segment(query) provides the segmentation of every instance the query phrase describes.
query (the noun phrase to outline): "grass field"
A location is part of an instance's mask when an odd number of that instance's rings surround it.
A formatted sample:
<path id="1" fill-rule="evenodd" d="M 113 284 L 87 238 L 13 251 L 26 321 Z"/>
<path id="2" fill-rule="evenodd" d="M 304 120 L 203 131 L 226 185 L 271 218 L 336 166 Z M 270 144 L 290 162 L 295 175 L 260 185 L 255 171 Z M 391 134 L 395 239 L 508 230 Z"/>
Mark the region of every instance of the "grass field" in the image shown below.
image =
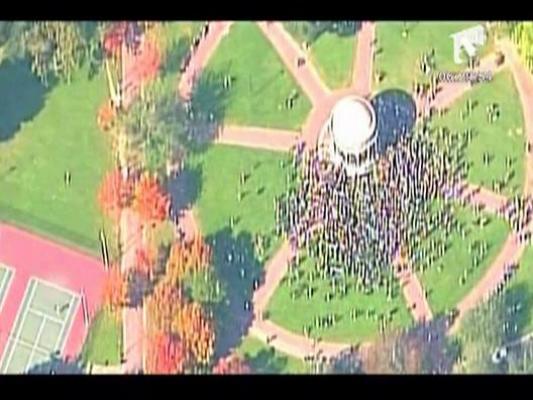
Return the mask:
<path id="1" fill-rule="evenodd" d="M 250 365 L 253 373 L 272 374 L 304 374 L 307 370 L 305 363 L 301 360 L 295 358 L 278 351 L 273 348 L 267 346 L 257 339 L 247 336 L 235 351 L 240 355 L 245 358 Z"/>
<path id="2" fill-rule="evenodd" d="M 513 167 L 514 173 L 508 184 L 503 190 L 503 194 L 510 195 L 521 193 L 524 180 L 524 155 L 525 149 L 524 122 L 520 100 L 510 71 L 503 71 L 494 77 L 493 82 L 480 84 L 451 107 L 448 113 L 441 117 L 435 117 L 432 125 L 447 127 L 452 132 L 463 132 L 467 129 L 473 129 L 473 138 L 467 146 L 465 156 L 470 165 L 467 176 L 468 182 L 482 185 L 492 189 L 492 180 L 503 180 L 507 172 L 506 157 L 511 157 L 514 161 Z M 486 108 L 493 103 L 498 103 L 500 110 L 500 117 L 495 123 L 489 123 Z M 461 120 L 460 113 L 466 109 L 466 103 L 469 98 L 475 106 L 470 115 Z M 486 151 L 491 157 L 490 163 L 486 166 L 483 162 L 483 155 Z M 522 134 L 517 133 L 521 130 Z"/>
<path id="3" fill-rule="evenodd" d="M 520 288 L 524 297 L 520 300 L 524 303 L 523 305 L 526 309 L 525 313 L 527 318 L 522 329 L 521 335 L 524 335 L 533 331 L 533 246 L 529 246 L 524 253 L 520 262 L 519 269 L 512 279 L 508 288 L 511 290 L 514 288 Z"/>
<path id="4" fill-rule="evenodd" d="M 385 21 L 377 23 L 376 32 L 378 51 L 375 58 L 374 71 L 380 71 L 384 73 L 384 79 L 379 83 L 375 82 L 375 89 L 380 90 L 392 88 L 400 88 L 410 92 L 415 78 L 421 81 L 422 75 L 419 71 L 417 63 L 422 54 L 434 48 L 436 67 L 439 71 L 457 71 L 465 67 L 467 63 L 459 65 L 455 64 L 453 56 L 453 41 L 449 35 L 478 24 L 474 21 L 462 22 L 458 21 L 450 22 L 440 22 L 436 21 L 426 22 L 407 22 L 408 35 L 406 39 L 401 36 L 404 28 L 404 22 Z M 491 48 L 490 39 L 483 48 L 477 53 L 481 56 Z M 463 54 L 463 59 L 467 59 Z"/>
<path id="5" fill-rule="evenodd" d="M 101 310 L 95 317 L 91 324 L 87 338 L 82 350 L 82 359 L 84 363 L 89 363 L 99 365 L 117 365 L 121 363 L 122 339 L 122 326 L 120 321 L 114 316 L 107 311 Z"/>
<path id="6" fill-rule="evenodd" d="M 104 135 L 99 131 L 96 121 L 97 110 L 105 98 L 106 88 L 103 75 L 88 81 L 86 70 L 81 70 L 75 75 L 71 84 L 59 84 L 53 87 L 42 100 L 41 108 L 34 106 L 30 116 L 4 125 L 4 140 L 0 140 L 0 219 L 21 225 L 37 232 L 62 239 L 95 252 L 99 251 L 98 231 L 105 225 L 96 200 L 97 189 L 104 172 L 110 165 L 109 147 Z M 11 74 L 12 68 L 4 69 L 5 63 L 0 68 L 0 92 L 4 94 L 0 104 L 0 119 L 14 117 L 9 109 L 28 106 L 21 100 L 32 97 L 26 91 L 39 92 L 39 85 L 29 74 L 22 72 Z M 69 187 L 64 184 L 64 173 L 70 171 L 72 179 Z"/>
<path id="7" fill-rule="evenodd" d="M 350 85 L 352 74 L 352 69 L 355 53 L 357 35 L 340 36 L 337 34 L 329 32 L 324 32 L 311 44 L 310 49 L 311 57 L 313 64 L 328 87 L 335 89 L 346 87 Z M 292 24 L 285 21 L 284 26 L 287 31 L 291 33 L 297 42 L 301 45 L 304 40 L 299 34 L 297 30 L 292 29 Z"/>
<path id="8" fill-rule="evenodd" d="M 454 213 L 457 219 L 465 229 L 467 234 L 466 238 L 462 239 L 459 233 L 454 231 L 448 239 L 447 243 L 448 247 L 443 256 L 433 265 L 418 274 L 424 289 L 428 291 L 428 301 L 434 314 L 450 310 L 469 292 L 484 274 L 501 249 L 508 234 L 508 224 L 502 219 L 491 216 L 487 216 L 490 222 L 482 228 L 476 224 L 473 212 L 467 208 L 457 207 Z M 488 246 L 487 253 L 475 269 L 472 263 L 473 254 L 469 254 L 469 246 L 482 241 L 486 242 Z M 468 270 L 468 276 L 463 286 L 458 282 L 465 270 Z M 440 237 L 444 239 L 444 232 L 438 231 L 433 234 L 432 238 Z M 438 264 L 443 267 L 439 272 Z"/>
<path id="9" fill-rule="evenodd" d="M 215 53 L 207 66 L 206 71 L 214 74 L 230 75 L 234 81 L 228 93 L 228 98 L 225 110 L 225 122 L 231 124 L 261 126 L 274 128 L 299 129 L 306 118 L 311 108 L 311 103 L 299 88 L 296 82 L 284 66 L 276 51 L 254 22 L 237 22 L 232 25 L 230 32 L 221 42 Z M 299 94 L 292 110 L 288 110 L 284 106 L 285 101 L 295 89 Z"/>
<path id="10" fill-rule="evenodd" d="M 331 286 L 328 281 L 316 279 L 312 286 L 315 290 L 313 296 L 308 300 L 302 288 L 301 295 L 293 300 L 290 293 L 294 288 L 289 287 L 287 279 L 285 279 L 275 292 L 268 306 L 268 318 L 274 322 L 298 334 L 303 334 L 303 325 L 307 324 L 312 326 L 311 336 L 342 343 L 356 343 L 374 338 L 379 332 L 379 326 L 376 318 L 379 313 L 387 314 L 390 310 L 395 310 L 389 327 L 408 327 L 412 321 L 402 296 L 397 289 L 396 294 L 389 303 L 385 291 L 381 290 L 368 295 L 351 289 L 344 298 L 337 294 L 329 303 L 325 301 L 325 294 L 331 291 Z M 337 315 L 337 325 L 326 329 L 317 329 L 314 325 L 315 317 L 323 317 L 332 312 Z M 299 268 L 301 272 L 300 287 L 304 286 L 313 267 L 312 259 L 306 259 Z M 354 307 L 362 311 L 359 316 L 354 322 L 351 318 L 351 311 Z M 368 309 L 373 315 L 365 316 Z"/>
<path id="11" fill-rule="evenodd" d="M 289 158 L 282 153 L 223 145 L 213 145 L 204 153 L 191 156 L 188 163 L 191 169 L 200 171 L 201 177 L 197 181 L 201 187 L 197 187 L 198 197 L 196 204 L 202 231 L 206 236 L 211 235 L 228 227 L 231 216 L 235 221 L 234 232 L 237 236 L 241 233 L 260 234 L 266 237 L 271 246 L 266 246 L 266 258 L 270 254 L 276 245 L 276 241 L 273 236 L 275 223 L 274 198 L 282 193 L 285 187 L 285 172 L 281 165 L 281 161 Z M 237 196 L 240 185 L 240 176 L 241 172 L 249 175 L 245 182 L 242 190 L 243 196 L 239 203 Z"/>

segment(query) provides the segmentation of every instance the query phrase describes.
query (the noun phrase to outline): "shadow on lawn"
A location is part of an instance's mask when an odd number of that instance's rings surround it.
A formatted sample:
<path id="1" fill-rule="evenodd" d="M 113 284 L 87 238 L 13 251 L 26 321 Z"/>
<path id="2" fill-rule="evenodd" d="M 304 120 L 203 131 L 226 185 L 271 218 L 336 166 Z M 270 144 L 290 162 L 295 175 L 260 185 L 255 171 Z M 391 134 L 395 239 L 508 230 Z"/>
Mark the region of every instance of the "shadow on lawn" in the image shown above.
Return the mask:
<path id="1" fill-rule="evenodd" d="M 371 99 L 371 103 L 375 109 L 377 126 L 376 130 L 377 134 L 377 145 L 379 154 L 383 154 L 388 148 L 398 142 L 399 139 L 405 136 L 410 135 L 414 126 L 416 118 L 416 105 L 411 95 L 404 91 L 399 89 L 391 89 L 378 93 L 375 97 Z"/>
<path id="2" fill-rule="evenodd" d="M 216 137 L 224 122 L 225 112 L 229 94 L 227 90 L 223 88 L 223 75 L 208 71 L 204 71 L 196 81 L 190 101 L 190 111 L 187 116 L 187 147 L 191 150 L 197 152 L 204 151 L 207 147 Z"/>
<path id="3" fill-rule="evenodd" d="M 181 172 L 175 177 L 167 182 L 167 189 L 171 196 L 171 205 L 173 212 L 178 213 L 192 206 L 197 200 L 201 191 L 202 185 L 202 169 L 198 166 L 192 167 L 187 164 Z"/>
<path id="4" fill-rule="evenodd" d="M 63 375 L 78 375 L 85 374 L 85 372 L 81 362 L 79 359 L 75 359 L 71 360 L 67 359 L 62 359 L 56 356 L 57 355 L 52 355 L 50 359 L 40 364 L 36 365 L 29 370 L 28 370 L 27 374 L 32 375 L 48 375 L 52 374 Z"/>
<path id="5" fill-rule="evenodd" d="M 207 243 L 211 244 L 213 251 L 213 262 L 217 276 L 225 290 L 225 299 L 215 307 L 214 314 L 216 318 L 217 343 L 216 352 L 217 356 L 225 356 L 232 349 L 238 345 L 246 334 L 253 318 L 252 298 L 254 280 L 261 280 L 263 271 L 259 260 L 256 258 L 251 234 L 243 231 L 236 236 L 228 226 L 215 234 L 206 238 Z M 249 310 L 244 309 L 246 301 L 250 305 Z"/>
<path id="6" fill-rule="evenodd" d="M 23 60 L 15 62 L 9 61 L 5 61 L 0 67 L 0 142 L 11 139 L 20 128 L 22 123 L 33 119 L 44 106 L 46 93 L 50 86 L 48 88 L 43 85 L 36 76 L 32 74 L 29 64 Z"/>

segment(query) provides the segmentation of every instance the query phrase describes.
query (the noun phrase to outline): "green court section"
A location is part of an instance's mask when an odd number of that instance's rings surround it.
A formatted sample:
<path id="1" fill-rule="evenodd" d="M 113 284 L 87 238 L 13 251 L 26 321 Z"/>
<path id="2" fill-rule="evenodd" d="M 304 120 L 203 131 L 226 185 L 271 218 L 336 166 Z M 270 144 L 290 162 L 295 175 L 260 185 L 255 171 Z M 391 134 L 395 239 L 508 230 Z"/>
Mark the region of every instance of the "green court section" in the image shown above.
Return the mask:
<path id="1" fill-rule="evenodd" d="M 18 374 L 25 373 L 37 366 L 41 367 L 55 355 L 62 350 L 79 302 L 79 297 L 73 293 L 46 282 L 33 278 L 28 286 L 14 326 L 0 364 L 0 372 L 7 374 Z"/>
<path id="2" fill-rule="evenodd" d="M 1 311 L 9 286 L 9 285 L 14 274 L 13 270 L 7 267 L 0 264 L 0 311 Z"/>

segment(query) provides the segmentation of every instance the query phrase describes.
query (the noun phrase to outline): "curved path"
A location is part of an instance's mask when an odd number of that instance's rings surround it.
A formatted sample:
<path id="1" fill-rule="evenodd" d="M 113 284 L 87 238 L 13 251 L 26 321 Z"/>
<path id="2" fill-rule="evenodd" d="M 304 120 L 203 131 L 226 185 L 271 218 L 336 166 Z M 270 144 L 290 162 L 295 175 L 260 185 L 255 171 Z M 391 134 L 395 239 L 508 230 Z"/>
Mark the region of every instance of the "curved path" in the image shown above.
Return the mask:
<path id="1" fill-rule="evenodd" d="M 336 101 L 347 94 L 354 93 L 367 96 L 371 93 L 373 50 L 375 23 L 364 22 L 359 34 L 353 72 L 354 81 L 351 88 L 332 92 L 323 84 L 309 59 L 303 66 L 297 67 L 297 58 L 306 56 L 279 22 L 259 23 L 260 28 L 276 49 L 282 60 L 313 103 L 313 108 L 302 129 L 301 137 L 310 148 L 316 144 L 320 129 Z M 284 243 L 280 249 L 266 265 L 264 284 L 254 293 L 253 300 L 255 317 L 249 333 L 280 350 L 296 357 L 302 358 L 320 352 L 325 355 L 333 355 L 344 349 L 349 348 L 350 344 L 317 342 L 284 329 L 271 322 L 262 319 L 262 314 L 275 290 L 286 272 L 291 253 L 288 244 Z M 279 150 L 289 149 L 297 138 L 297 132 L 281 132 L 255 127 L 228 127 L 222 129 L 218 142 L 245 146 Z M 524 248 L 510 235 L 496 260 L 476 286 L 458 305 L 460 316 L 489 295 L 502 279 L 504 263 L 519 259 Z M 528 139 L 533 142 L 531 117 L 533 113 L 532 86 L 531 77 L 516 59 L 506 54 L 517 83 L 524 109 Z M 497 213 L 506 202 L 506 198 L 487 189 L 468 185 L 462 196 L 470 205 L 482 205 L 488 212 Z M 408 304 L 425 303 L 425 307 L 417 306 L 413 311 L 415 319 L 431 319 L 431 311 L 423 294 L 423 289 L 415 274 L 411 274 L 403 291 Z M 438 109 L 447 108 L 471 88 L 471 84 L 447 83 L 437 95 L 432 106 Z M 229 29 L 229 23 L 217 23 L 226 26 L 211 30 L 210 51 L 198 52 L 195 65 L 205 66 L 224 33 Z M 483 59 L 478 69 L 496 73 L 507 66 L 508 61 L 502 66 L 496 66 L 495 55 Z M 180 221 L 180 227 L 191 235 L 197 228 L 191 211 L 187 211 Z M 189 68 L 183 76 L 181 87 L 187 86 L 183 82 L 191 82 L 199 69 Z M 528 182 L 525 189 L 529 194 L 532 186 L 528 173 Z M 528 166 L 533 165 L 532 157 L 528 156 Z M 283 143 L 274 144 L 275 140 Z M 452 331 L 459 325 L 455 324 Z"/>

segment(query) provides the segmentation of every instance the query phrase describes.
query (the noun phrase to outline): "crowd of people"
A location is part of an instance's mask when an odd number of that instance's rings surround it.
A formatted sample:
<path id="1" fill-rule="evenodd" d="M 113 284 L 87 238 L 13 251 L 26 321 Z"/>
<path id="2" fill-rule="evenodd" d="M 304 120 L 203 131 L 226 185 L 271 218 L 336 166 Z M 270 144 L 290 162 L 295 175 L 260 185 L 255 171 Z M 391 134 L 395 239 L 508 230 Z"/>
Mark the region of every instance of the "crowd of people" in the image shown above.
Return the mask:
<path id="1" fill-rule="evenodd" d="M 302 146 L 294 150 L 293 167 L 288 174 L 289 191 L 276 202 L 276 218 L 279 232 L 285 232 L 295 248 L 305 248 L 310 256 L 317 260 L 318 266 L 323 275 L 335 276 L 344 275 L 355 277 L 360 288 L 369 291 L 389 281 L 394 272 L 391 266 L 401 247 L 405 248 L 410 256 L 428 258 L 432 255 L 421 247 L 421 241 L 427 238 L 431 230 L 438 226 L 447 226 L 450 231 L 454 227 L 450 212 L 435 212 L 433 200 L 445 197 L 447 188 L 455 184 L 456 167 L 451 158 L 436 145 L 427 130 L 421 130 L 408 137 L 402 138 L 385 152 L 371 174 L 353 179 L 347 176 L 343 168 L 320 159 L 316 151 L 304 152 Z M 432 252 L 444 252 L 444 245 L 430 244 Z"/>

